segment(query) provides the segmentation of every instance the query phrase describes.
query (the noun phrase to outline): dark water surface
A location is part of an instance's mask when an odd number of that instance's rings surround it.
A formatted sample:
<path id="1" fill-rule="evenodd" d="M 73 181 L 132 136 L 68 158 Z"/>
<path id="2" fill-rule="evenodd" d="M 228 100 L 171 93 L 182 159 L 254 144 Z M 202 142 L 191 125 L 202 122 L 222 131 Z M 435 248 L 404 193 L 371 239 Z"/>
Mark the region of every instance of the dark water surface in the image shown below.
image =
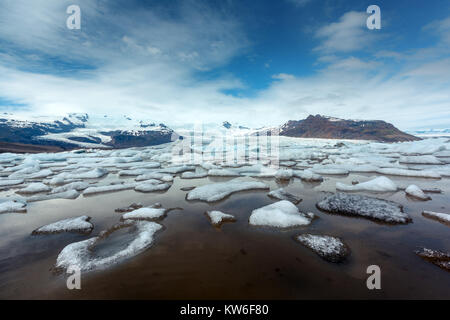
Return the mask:
<path id="1" fill-rule="evenodd" d="M 224 200 L 213 204 L 201 202 L 187 202 L 182 187 L 201 185 L 213 181 L 229 180 L 224 178 L 187 180 L 176 178 L 170 190 L 164 193 L 138 193 L 134 191 L 125 191 L 78 198 L 74 200 L 55 200 L 30 203 L 26 214 L 0 214 L 0 298 L 7 299 L 215 299 L 225 298 L 237 299 L 390 298 L 419 299 L 423 298 L 450 299 L 450 273 L 418 258 L 413 251 L 422 246 L 450 252 L 450 227 L 422 217 L 422 210 L 450 213 L 450 179 L 439 180 L 389 177 L 400 185 L 414 184 L 444 189 L 444 194 L 430 194 L 433 200 L 426 202 L 415 201 L 406 197 L 403 191 L 376 196 L 402 203 L 414 222 L 407 225 L 386 225 L 363 219 L 327 214 L 316 209 L 315 204 L 325 196 L 327 191 L 335 192 L 335 181 L 349 183 L 353 180 L 367 181 L 370 175 L 353 175 L 343 177 L 328 176 L 323 184 L 308 184 L 293 178 L 289 183 L 277 185 L 273 179 L 263 180 L 273 188 L 284 186 L 287 191 L 300 195 L 304 200 L 298 205 L 301 211 L 314 213 L 317 218 L 308 226 L 287 230 L 249 227 L 248 220 L 252 210 L 274 202 L 267 195 L 267 191 L 249 191 L 235 194 Z M 82 290 L 70 290 L 66 289 L 66 275 L 51 272 L 60 251 L 70 243 L 90 238 L 120 221 L 121 214 L 113 211 L 117 208 L 127 206 L 133 202 L 140 202 L 146 206 L 160 201 L 165 208 L 179 207 L 185 209 L 172 211 L 160 223 L 166 228 L 156 235 L 153 246 L 144 252 L 107 269 L 82 273 Z M 351 247 L 351 255 L 346 262 L 339 264 L 326 262 L 309 250 L 293 240 L 294 236 L 304 232 L 340 236 Z M 61 219 L 85 214 L 91 216 L 95 227 L 91 235 L 66 234 L 31 236 L 31 231 L 41 226 Z M 212 227 L 204 213 L 212 208 L 236 215 L 237 222 L 224 224 L 220 229 Z M 366 286 L 366 268 L 373 264 L 381 266 L 381 290 L 368 290 Z M 104 255 L 112 248 L 98 248 Z M 126 234 L 118 233 L 117 239 L 126 238 Z"/>

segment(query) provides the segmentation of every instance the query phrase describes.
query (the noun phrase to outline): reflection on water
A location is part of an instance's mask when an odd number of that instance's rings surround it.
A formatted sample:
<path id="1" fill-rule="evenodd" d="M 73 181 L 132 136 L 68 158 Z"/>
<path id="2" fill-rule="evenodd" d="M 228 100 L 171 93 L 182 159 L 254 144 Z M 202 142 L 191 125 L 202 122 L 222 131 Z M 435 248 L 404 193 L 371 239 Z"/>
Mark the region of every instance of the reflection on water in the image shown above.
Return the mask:
<path id="1" fill-rule="evenodd" d="M 414 219 L 412 224 L 394 226 L 375 223 L 366 219 L 333 215 L 318 211 L 315 204 L 324 197 L 326 192 L 334 192 L 336 181 L 351 184 L 352 180 L 367 181 L 371 174 L 353 174 L 346 176 L 328 176 L 323 183 L 306 183 L 296 179 L 281 183 L 271 179 L 261 179 L 273 189 L 283 186 L 289 193 L 298 194 L 304 200 L 297 205 L 301 211 L 315 213 L 317 217 L 311 225 L 283 231 L 248 226 L 248 220 L 251 210 L 275 202 L 267 196 L 267 191 L 249 191 L 235 194 L 224 200 L 213 204 L 185 201 L 186 192 L 180 189 L 230 179 L 217 177 L 192 180 L 175 179 L 173 186 L 166 193 L 138 193 L 131 190 L 79 198 L 75 200 L 55 200 L 31 203 L 26 214 L 0 214 L 0 298 L 68 298 L 85 299 L 94 298 L 137 299 L 256 298 L 289 299 L 316 298 L 450 298 L 450 277 L 448 273 L 416 256 L 413 251 L 421 245 L 450 252 L 450 228 L 421 216 L 423 210 L 450 212 L 449 192 L 450 188 L 449 179 L 435 180 L 391 177 L 399 185 L 418 184 L 424 187 L 437 187 L 443 189 L 443 194 L 431 194 L 433 201 L 419 202 L 406 198 L 404 192 L 388 193 L 377 196 L 404 204 L 405 211 Z M 64 275 L 55 275 L 50 271 L 59 252 L 69 243 L 89 238 L 119 222 L 121 214 L 113 211 L 134 202 L 147 206 L 159 201 L 165 208 L 179 207 L 185 209 L 172 211 L 160 222 L 167 228 L 156 235 L 154 245 L 143 253 L 110 268 L 82 274 L 82 290 L 70 291 L 66 288 Z M 340 236 L 352 250 L 348 260 L 341 264 L 328 263 L 293 240 L 294 236 L 303 232 Z M 83 214 L 91 216 L 95 227 L 91 235 L 65 234 L 38 236 L 30 236 L 31 231 L 45 224 L 61 219 Z M 110 236 L 108 240 L 96 247 L 96 255 L 105 256 L 126 246 L 132 238 L 129 228 L 124 228 Z M 380 265 L 382 274 L 382 291 L 371 291 L 366 288 L 366 267 L 373 264 Z M 234 223 L 224 224 L 220 229 L 212 227 L 204 213 L 213 209 L 233 214 L 238 220 Z M 119 179 L 111 174 L 107 179 Z"/>

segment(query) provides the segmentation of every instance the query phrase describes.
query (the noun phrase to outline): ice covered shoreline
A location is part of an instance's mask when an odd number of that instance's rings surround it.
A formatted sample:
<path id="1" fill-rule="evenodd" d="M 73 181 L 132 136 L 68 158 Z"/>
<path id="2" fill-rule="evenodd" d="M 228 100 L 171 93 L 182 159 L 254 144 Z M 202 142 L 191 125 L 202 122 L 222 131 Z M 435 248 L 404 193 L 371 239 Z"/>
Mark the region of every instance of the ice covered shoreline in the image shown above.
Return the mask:
<path id="1" fill-rule="evenodd" d="M 208 204 L 210 209 L 205 211 L 210 223 L 218 227 L 225 221 L 244 221 L 254 227 L 269 227 L 281 230 L 295 228 L 307 229 L 314 224 L 313 217 L 327 218 L 322 212 L 330 212 L 350 216 L 359 216 L 385 223 L 404 224 L 411 222 L 413 218 L 399 205 L 388 199 L 394 195 L 403 197 L 407 201 L 428 200 L 427 204 L 434 204 L 428 193 L 438 189 L 429 187 L 430 181 L 439 181 L 450 177 L 450 157 L 445 156 L 450 149 L 450 142 L 446 139 L 437 139 L 391 144 L 369 142 L 282 138 L 276 144 L 277 152 L 267 157 L 263 154 L 254 154 L 244 140 L 238 140 L 238 144 L 226 145 L 222 155 L 213 154 L 207 142 L 200 147 L 193 146 L 187 156 L 179 157 L 180 151 L 178 143 L 150 147 L 115 150 L 83 150 L 59 153 L 24 154 L 0 154 L 0 213 L 9 214 L 24 213 L 36 203 L 90 199 L 112 192 L 119 198 L 124 191 L 129 195 L 143 193 L 151 199 L 155 195 L 174 192 L 185 205 L 201 202 Z M 127 202 L 117 209 L 122 215 L 116 215 L 118 223 L 132 223 L 157 221 L 163 224 L 169 210 L 163 208 L 133 204 L 126 208 Z M 218 204 L 227 203 L 235 194 L 243 193 L 249 195 L 259 195 L 271 203 L 248 210 L 249 220 L 217 210 Z M 317 208 L 313 212 L 302 210 L 304 195 L 289 190 L 289 186 L 304 184 L 317 189 Z M 302 243 L 323 252 L 325 247 L 316 245 L 323 242 L 339 248 L 339 243 L 333 239 L 318 235 L 304 238 Z M 70 231 L 70 221 L 55 221 L 45 231 L 52 233 Z M 447 216 L 433 213 L 424 206 L 424 216 L 447 223 Z M 181 181 L 192 183 L 192 188 L 182 187 L 179 193 L 172 189 Z M 78 261 L 82 264 L 109 265 L 92 259 Z M 132 249 L 123 254 L 129 258 L 143 251 Z M 364 174 L 359 181 L 349 181 L 349 177 L 358 173 Z M 333 195 L 321 192 L 320 185 L 328 185 Z M 399 176 L 409 180 L 408 184 L 396 182 Z M 64 259 L 74 258 L 78 253 L 67 254 Z M 87 240 L 74 246 L 90 245 Z M 92 230 L 91 226 L 85 225 L 86 230 Z"/>

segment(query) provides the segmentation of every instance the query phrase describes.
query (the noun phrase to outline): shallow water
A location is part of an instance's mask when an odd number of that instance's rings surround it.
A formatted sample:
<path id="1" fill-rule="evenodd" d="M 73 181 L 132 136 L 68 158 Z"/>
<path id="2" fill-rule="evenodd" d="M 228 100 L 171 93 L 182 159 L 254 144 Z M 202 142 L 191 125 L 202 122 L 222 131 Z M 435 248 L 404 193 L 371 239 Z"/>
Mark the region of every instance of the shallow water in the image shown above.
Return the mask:
<path id="1" fill-rule="evenodd" d="M 189 202 L 185 200 L 186 193 L 179 188 L 205 184 L 210 182 L 231 180 L 227 178 L 208 178 L 191 180 L 176 178 L 169 191 L 158 193 L 139 193 L 132 190 L 84 197 L 73 200 L 54 200 L 30 203 L 26 214 L 0 214 L 0 299 L 66 299 L 211 299 L 226 298 L 235 299 L 394 298 L 417 299 L 425 298 L 450 299 L 450 274 L 416 256 L 413 251 L 422 246 L 450 252 L 450 227 L 421 216 L 423 210 L 450 213 L 450 178 L 441 180 L 395 177 L 389 177 L 399 185 L 417 184 L 423 187 L 436 187 L 443 190 L 443 194 L 430 194 L 433 200 L 425 202 L 411 200 L 402 191 L 375 195 L 404 204 L 404 209 L 414 220 L 407 225 L 384 225 L 366 219 L 327 214 L 318 210 L 314 205 L 329 192 L 334 192 L 336 181 L 349 183 L 353 180 L 366 181 L 372 174 L 352 174 L 348 176 L 327 176 L 323 183 L 309 184 L 297 179 L 278 185 L 274 179 L 260 179 L 274 188 L 284 186 L 288 192 L 300 195 L 304 200 L 297 205 L 301 211 L 314 213 L 317 218 L 308 226 L 286 230 L 250 227 L 248 221 L 252 209 L 275 202 L 267 196 L 267 191 L 248 191 L 235 194 L 217 203 Z M 144 206 L 159 202 L 166 208 L 180 207 L 184 209 L 171 211 L 161 223 L 166 229 L 157 233 L 153 246 L 142 253 L 107 269 L 82 273 L 82 290 L 67 290 L 65 274 L 55 274 L 51 270 L 60 251 L 70 243 L 89 238 L 119 222 L 121 214 L 113 211 L 117 208 L 127 206 L 134 202 L 141 202 Z M 345 263 L 335 264 L 327 262 L 295 241 L 294 236 L 304 232 L 340 236 L 351 248 L 351 254 Z M 91 216 L 95 227 L 91 235 L 65 234 L 31 236 L 31 231 L 43 225 L 62 219 L 83 214 Z M 226 223 L 219 229 L 212 226 L 204 213 L 212 208 L 236 215 L 237 222 Z M 381 266 L 381 290 L 368 290 L 366 286 L 366 268 L 373 264 Z M 107 246 L 97 248 L 100 255 L 110 252 L 111 246 L 128 237 L 125 231 L 117 234 Z M 117 179 L 116 175 L 110 174 L 107 179 Z"/>

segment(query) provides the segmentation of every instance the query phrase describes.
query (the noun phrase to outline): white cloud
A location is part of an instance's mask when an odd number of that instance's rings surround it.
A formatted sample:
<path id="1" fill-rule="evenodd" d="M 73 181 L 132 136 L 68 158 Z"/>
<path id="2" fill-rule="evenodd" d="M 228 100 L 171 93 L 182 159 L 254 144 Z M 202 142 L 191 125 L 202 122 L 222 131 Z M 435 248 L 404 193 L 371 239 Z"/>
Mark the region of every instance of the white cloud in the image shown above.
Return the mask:
<path id="1" fill-rule="evenodd" d="M 323 53 L 348 52 L 365 48 L 374 38 L 367 32 L 366 23 L 367 15 L 362 12 L 351 11 L 344 14 L 338 21 L 324 26 L 318 29 L 315 34 L 316 37 L 321 40 L 321 44 L 314 49 Z"/>

